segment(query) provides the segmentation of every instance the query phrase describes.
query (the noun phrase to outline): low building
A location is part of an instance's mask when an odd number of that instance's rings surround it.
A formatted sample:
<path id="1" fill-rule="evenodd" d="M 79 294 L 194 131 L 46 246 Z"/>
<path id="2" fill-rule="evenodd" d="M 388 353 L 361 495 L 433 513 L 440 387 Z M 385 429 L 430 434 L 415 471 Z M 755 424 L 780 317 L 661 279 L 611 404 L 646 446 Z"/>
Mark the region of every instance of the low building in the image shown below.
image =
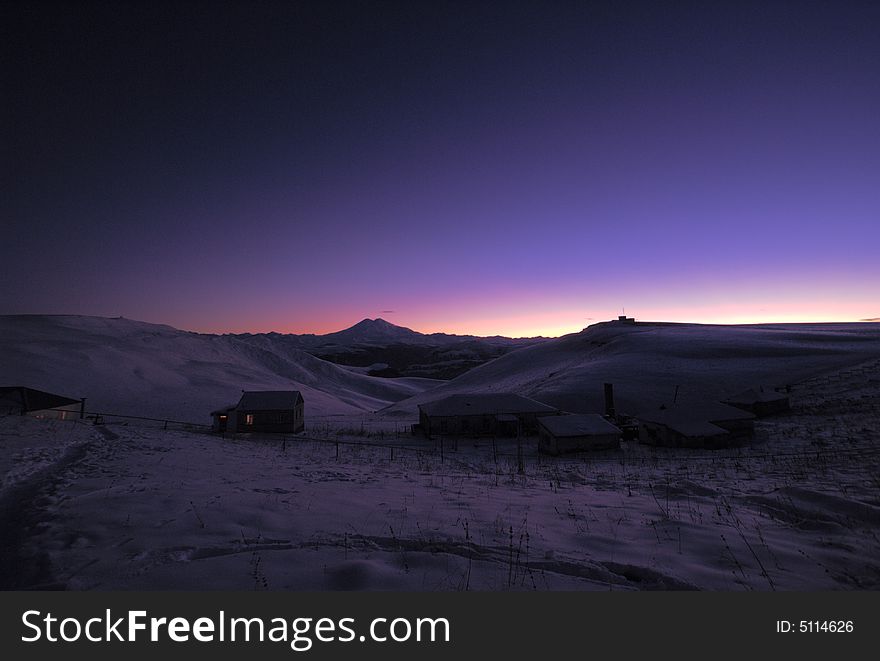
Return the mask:
<path id="1" fill-rule="evenodd" d="M 559 415 L 559 410 L 532 399 L 511 393 L 475 393 L 451 395 L 419 406 L 420 429 L 429 438 L 434 435 L 471 436 L 497 436 L 510 437 L 520 435 L 531 435 L 537 433 L 537 421 L 539 417 Z"/>
<path id="2" fill-rule="evenodd" d="M 728 447 L 733 441 L 728 431 L 707 421 L 691 419 L 683 416 L 655 416 L 653 420 L 645 417 L 640 419 L 639 434 L 639 441 L 645 444 L 669 447 L 698 447 L 713 448 Z"/>
<path id="3" fill-rule="evenodd" d="M 211 412 L 212 420 L 212 428 L 214 432 L 223 433 L 227 431 L 234 431 L 237 429 L 236 412 L 236 405 L 232 404 Z"/>
<path id="4" fill-rule="evenodd" d="M 538 420 L 539 440 L 538 447 L 540 451 L 555 455 L 562 453 L 590 450 L 618 448 L 622 434 L 620 429 L 598 414 L 570 414 L 564 415 L 543 417 Z"/>
<path id="5" fill-rule="evenodd" d="M 304 399 L 299 391 L 244 391 L 237 405 L 227 406 L 212 412 L 214 431 L 222 433 L 227 431 L 241 432 L 298 433 L 304 430 Z"/>
<path id="6" fill-rule="evenodd" d="M 715 448 L 726 447 L 751 437 L 754 433 L 754 414 L 717 402 L 691 402 L 677 404 L 670 407 L 661 406 L 655 409 L 648 408 L 635 416 L 639 423 L 639 441 L 646 444 L 673 447 L 698 447 Z"/>
<path id="7" fill-rule="evenodd" d="M 9 387 L 0 387 L 0 415 L 27 415 L 40 418 L 65 419 L 81 418 L 84 414 L 84 399 L 75 399 L 23 386 L 11 386 Z"/>
<path id="8" fill-rule="evenodd" d="M 758 417 L 764 417 L 777 414 L 784 413 L 790 410 L 790 402 L 788 394 L 779 392 L 771 388 L 758 387 L 745 390 L 724 400 L 724 403 L 749 412 Z"/>

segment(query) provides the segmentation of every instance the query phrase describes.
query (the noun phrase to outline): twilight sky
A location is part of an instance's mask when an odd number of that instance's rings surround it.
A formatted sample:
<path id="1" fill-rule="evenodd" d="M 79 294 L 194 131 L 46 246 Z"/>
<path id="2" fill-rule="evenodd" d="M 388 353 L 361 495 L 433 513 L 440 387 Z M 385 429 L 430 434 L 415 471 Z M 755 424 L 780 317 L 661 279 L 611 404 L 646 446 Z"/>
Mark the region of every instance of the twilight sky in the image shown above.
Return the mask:
<path id="1" fill-rule="evenodd" d="M 476 2 L 6 3 L 2 11 L 2 240 L 0 244 L 0 313 L 61 313 L 124 316 L 199 331 L 329 332 L 377 315 L 423 332 L 559 336 L 621 312 L 653 320 L 716 322 L 846 320 L 880 317 L 880 2 L 584 2 Z"/>

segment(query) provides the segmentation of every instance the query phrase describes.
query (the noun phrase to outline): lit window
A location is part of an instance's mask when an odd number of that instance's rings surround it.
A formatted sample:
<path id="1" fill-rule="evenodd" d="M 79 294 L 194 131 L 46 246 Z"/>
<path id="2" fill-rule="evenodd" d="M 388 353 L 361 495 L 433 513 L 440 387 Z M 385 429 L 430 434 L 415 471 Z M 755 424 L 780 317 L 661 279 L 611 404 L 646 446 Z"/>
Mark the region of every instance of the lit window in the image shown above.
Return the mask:
<path id="1" fill-rule="evenodd" d="M 253 425 L 254 421 L 254 415 L 252 414 L 246 414 L 245 419 L 245 424 L 248 425 Z"/>

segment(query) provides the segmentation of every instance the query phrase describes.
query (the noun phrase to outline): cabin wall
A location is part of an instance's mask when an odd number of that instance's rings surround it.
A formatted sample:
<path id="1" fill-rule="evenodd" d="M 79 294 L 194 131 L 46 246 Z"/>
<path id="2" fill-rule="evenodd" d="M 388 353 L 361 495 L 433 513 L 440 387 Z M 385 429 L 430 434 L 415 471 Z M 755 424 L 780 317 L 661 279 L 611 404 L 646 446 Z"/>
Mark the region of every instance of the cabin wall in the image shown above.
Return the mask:
<path id="1" fill-rule="evenodd" d="M 298 405 L 294 410 L 251 411 L 245 410 L 237 410 L 234 423 L 230 421 L 227 428 L 236 430 L 240 432 L 294 433 L 304 431 L 304 420 L 303 405 Z"/>
<path id="2" fill-rule="evenodd" d="M 640 421 L 639 426 L 639 442 L 643 444 L 659 446 L 669 446 L 673 444 L 673 440 L 670 435 L 671 430 L 664 425 L 659 424 L 646 421 Z"/>
<path id="3" fill-rule="evenodd" d="M 735 437 L 731 434 L 724 434 L 691 436 L 687 436 L 672 432 L 676 439 L 676 447 L 717 449 L 722 448 L 729 447 L 732 443 Z"/>
<path id="4" fill-rule="evenodd" d="M 556 438 L 545 429 L 542 426 L 539 430 L 538 447 L 540 452 L 554 455 L 558 454 L 558 451 L 556 443 Z"/>
<path id="5" fill-rule="evenodd" d="M 61 407 L 47 409 L 28 411 L 25 415 L 40 419 L 45 419 L 66 420 L 79 419 L 80 416 L 81 404 L 77 403 Z"/>
<path id="6" fill-rule="evenodd" d="M 711 421 L 711 423 L 729 432 L 731 437 L 737 439 L 751 437 L 754 433 L 754 420 L 750 418 L 739 419 Z"/>
<path id="7" fill-rule="evenodd" d="M 539 450 L 553 455 L 571 452 L 620 448 L 620 435 L 615 433 L 603 434 L 594 434 L 575 436 L 556 437 L 548 431 L 542 428 L 539 435 Z"/>
<path id="8" fill-rule="evenodd" d="M 764 417 L 784 413 L 790 411 L 790 404 L 788 399 L 782 399 L 778 400 L 757 402 L 753 407 L 752 413 L 759 417 Z"/>
<path id="9" fill-rule="evenodd" d="M 423 413 L 420 417 L 421 424 L 428 435 L 442 435 L 473 436 L 494 435 L 498 430 L 498 424 L 494 415 L 446 416 L 429 416 Z"/>
<path id="10" fill-rule="evenodd" d="M 662 424 L 642 421 L 639 427 L 639 442 L 645 444 L 666 447 L 697 448 L 711 448 L 709 449 L 728 447 L 737 439 L 742 437 L 731 433 L 704 435 L 686 435 L 678 432 Z M 752 422 L 748 420 L 744 422 Z"/>
<path id="11" fill-rule="evenodd" d="M 499 436 L 512 437 L 517 436 L 517 426 L 524 435 L 535 435 L 538 431 L 537 419 L 540 415 L 532 414 L 511 414 L 517 416 L 518 422 L 510 421 L 499 421 L 495 414 L 440 416 L 430 416 L 420 411 L 420 424 L 426 435 L 443 435 L 472 437 L 487 436 Z M 555 415 L 555 413 L 539 414 L 542 415 Z"/>

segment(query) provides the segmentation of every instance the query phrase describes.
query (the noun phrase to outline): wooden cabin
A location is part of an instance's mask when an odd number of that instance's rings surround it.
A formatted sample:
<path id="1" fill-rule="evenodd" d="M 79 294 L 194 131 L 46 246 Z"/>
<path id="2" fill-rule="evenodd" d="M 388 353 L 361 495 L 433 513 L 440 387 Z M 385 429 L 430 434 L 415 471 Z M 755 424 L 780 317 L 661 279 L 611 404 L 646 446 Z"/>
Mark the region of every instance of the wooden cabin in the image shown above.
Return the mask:
<path id="1" fill-rule="evenodd" d="M 245 391 L 236 405 L 227 406 L 212 412 L 214 431 L 221 433 L 227 432 L 298 433 L 304 431 L 304 400 L 300 391 Z"/>

